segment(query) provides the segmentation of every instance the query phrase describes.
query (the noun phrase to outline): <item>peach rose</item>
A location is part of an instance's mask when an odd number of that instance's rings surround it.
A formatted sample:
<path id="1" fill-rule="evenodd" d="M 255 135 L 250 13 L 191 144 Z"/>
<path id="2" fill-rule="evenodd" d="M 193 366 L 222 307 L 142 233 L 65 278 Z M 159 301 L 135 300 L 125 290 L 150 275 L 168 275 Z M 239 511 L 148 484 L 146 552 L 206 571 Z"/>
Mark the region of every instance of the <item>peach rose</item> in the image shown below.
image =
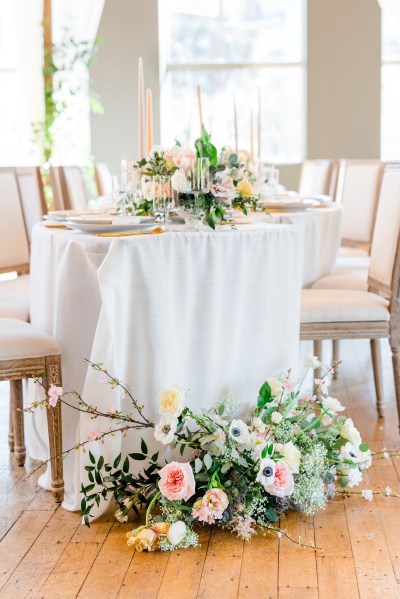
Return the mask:
<path id="1" fill-rule="evenodd" d="M 208 489 L 202 499 L 196 501 L 193 506 L 192 513 L 193 517 L 198 519 L 201 522 L 214 523 L 216 519 L 221 519 L 225 510 L 227 509 L 229 502 L 227 495 L 222 489 L 218 488 Z"/>
<path id="2" fill-rule="evenodd" d="M 139 530 L 135 536 L 129 536 L 127 542 L 128 546 L 132 546 L 139 552 L 146 551 L 155 551 L 157 548 L 157 535 L 154 531 L 150 529 L 143 528 Z"/>
<path id="3" fill-rule="evenodd" d="M 158 484 L 161 492 L 166 498 L 172 501 L 182 500 L 187 501 L 195 492 L 195 481 L 192 469 L 189 463 L 171 462 L 159 471 L 160 479 Z"/>
<path id="4" fill-rule="evenodd" d="M 216 177 L 221 181 L 212 184 L 211 189 L 212 195 L 221 199 L 228 200 L 232 200 L 236 195 L 236 190 L 234 186 L 233 181 L 229 174 L 225 172 L 219 172 Z"/>
<path id="5" fill-rule="evenodd" d="M 181 147 L 174 157 L 174 162 L 177 167 L 180 168 L 183 166 L 183 162 L 186 161 L 191 164 L 192 168 L 194 166 L 196 155 L 194 151 L 188 148 L 185 148 Z"/>
<path id="6" fill-rule="evenodd" d="M 270 494 L 282 498 L 286 496 L 290 496 L 292 494 L 294 487 L 294 481 L 292 473 L 290 468 L 288 464 L 283 460 L 279 460 L 276 464 L 275 468 L 275 472 L 274 479 L 273 483 L 265 487 L 265 490 Z"/>

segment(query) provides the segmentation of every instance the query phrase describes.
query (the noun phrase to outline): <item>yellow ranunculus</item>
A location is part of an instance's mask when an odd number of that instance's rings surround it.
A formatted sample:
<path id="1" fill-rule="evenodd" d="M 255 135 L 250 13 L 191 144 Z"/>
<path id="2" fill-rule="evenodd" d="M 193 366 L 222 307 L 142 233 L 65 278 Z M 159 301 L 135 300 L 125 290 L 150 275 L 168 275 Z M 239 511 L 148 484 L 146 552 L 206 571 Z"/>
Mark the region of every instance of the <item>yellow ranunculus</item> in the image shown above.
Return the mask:
<path id="1" fill-rule="evenodd" d="M 242 180 L 238 182 L 236 189 L 244 198 L 248 198 L 253 196 L 254 194 L 254 190 L 252 185 L 248 179 L 242 179 Z"/>
<path id="2" fill-rule="evenodd" d="M 184 395 L 181 389 L 177 385 L 172 385 L 171 388 L 167 389 L 163 391 L 159 394 L 159 405 L 160 403 L 159 413 L 162 415 L 179 416 L 182 412 L 184 400 Z"/>

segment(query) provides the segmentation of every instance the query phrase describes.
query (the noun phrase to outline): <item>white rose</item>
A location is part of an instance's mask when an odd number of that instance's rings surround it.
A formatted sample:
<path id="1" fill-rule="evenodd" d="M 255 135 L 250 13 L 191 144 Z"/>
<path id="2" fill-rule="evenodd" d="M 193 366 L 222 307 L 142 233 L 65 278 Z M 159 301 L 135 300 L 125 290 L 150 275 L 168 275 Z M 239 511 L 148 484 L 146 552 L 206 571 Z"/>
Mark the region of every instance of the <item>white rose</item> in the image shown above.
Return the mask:
<path id="1" fill-rule="evenodd" d="M 279 424 L 283 419 L 282 415 L 277 411 L 276 411 L 271 414 L 271 421 L 275 424 Z"/>
<path id="2" fill-rule="evenodd" d="M 318 368 L 321 366 L 321 363 L 317 356 L 309 355 L 311 356 L 306 357 L 305 361 L 304 362 L 304 366 L 307 368 L 317 369 Z"/>
<path id="3" fill-rule="evenodd" d="M 155 439 L 165 445 L 170 444 L 173 440 L 174 436 L 178 423 L 178 418 L 174 416 L 163 415 L 158 423 L 155 427 L 154 434 Z"/>
<path id="4" fill-rule="evenodd" d="M 181 389 L 176 385 L 171 385 L 170 388 L 165 390 L 160 393 L 158 398 L 160 406 L 159 411 L 160 415 L 179 416 L 183 409 L 184 395 Z"/>
<path id="5" fill-rule="evenodd" d="M 179 193 L 184 193 L 191 189 L 190 183 L 186 174 L 183 169 L 179 169 L 174 172 L 171 178 L 171 184 L 173 189 Z"/>
<path id="6" fill-rule="evenodd" d="M 264 489 L 270 485 L 274 482 L 275 474 L 275 462 L 269 457 L 265 457 L 260 461 L 259 470 L 258 475 L 257 473 L 256 481 L 260 483 L 264 488 Z"/>
<path id="7" fill-rule="evenodd" d="M 283 460 L 288 464 L 290 468 L 293 473 L 299 473 L 299 468 L 301 456 L 301 451 L 291 442 L 287 442 L 289 443 L 284 444 L 280 452 L 283 456 Z"/>
<path id="8" fill-rule="evenodd" d="M 362 442 L 361 436 L 359 432 L 354 425 L 352 419 L 348 418 L 344 423 L 340 433 L 343 438 L 349 441 L 354 445 L 358 447 Z"/>
<path id="9" fill-rule="evenodd" d="M 345 407 L 340 403 L 338 399 L 329 396 L 327 397 L 323 397 L 321 401 L 325 409 L 335 413 L 338 412 L 345 410 Z"/>
<path id="10" fill-rule="evenodd" d="M 270 387 L 271 391 L 271 395 L 272 397 L 276 397 L 281 395 L 283 390 L 283 386 L 281 382 L 278 379 L 274 378 L 267 378 L 266 380 Z"/>
<path id="11" fill-rule="evenodd" d="M 341 449 L 340 453 L 342 460 L 349 460 L 358 465 L 360 469 L 365 469 L 370 467 L 372 463 L 372 459 L 370 450 L 362 451 L 351 443 L 347 442 Z"/>
<path id="12" fill-rule="evenodd" d="M 266 426 L 265 424 L 260 418 L 256 417 L 252 419 L 251 424 L 252 428 L 261 433 L 265 432 Z"/>
<path id="13" fill-rule="evenodd" d="M 170 526 L 166 536 L 168 541 L 175 546 L 182 542 L 186 535 L 187 529 L 186 524 L 182 521 L 177 521 Z"/>
<path id="14" fill-rule="evenodd" d="M 250 435 L 249 430 L 246 424 L 241 420 L 237 420 L 233 419 L 231 423 L 229 430 L 229 434 L 231 438 L 239 444 L 248 444 L 250 439 Z"/>

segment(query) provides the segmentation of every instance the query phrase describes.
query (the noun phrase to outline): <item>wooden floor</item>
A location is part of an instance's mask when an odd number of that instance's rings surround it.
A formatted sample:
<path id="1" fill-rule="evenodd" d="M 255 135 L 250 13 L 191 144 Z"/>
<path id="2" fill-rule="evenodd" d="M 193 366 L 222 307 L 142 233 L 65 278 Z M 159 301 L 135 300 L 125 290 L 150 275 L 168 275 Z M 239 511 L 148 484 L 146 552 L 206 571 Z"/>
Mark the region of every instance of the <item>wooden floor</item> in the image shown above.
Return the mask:
<path id="1" fill-rule="evenodd" d="M 314 540 L 321 550 L 301 549 L 287 540 L 258 535 L 248 544 L 229 534 L 215 530 L 201 533 L 201 548 L 171 553 L 135 553 L 126 546 L 124 537 L 131 525 L 114 523 L 111 516 L 94 523 L 89 529 L 80 525 L 80 516 L 55 506 L 49 493 L 39 489 L 35 479 L 25 479 L 25 469 L 17 467 L 9 456 L 7 444 L 7 410 L 0 416 L 0 598 L 97 599 L 109 598 L 168 599 L 212 598 L 270 599 L 392 599 L 400 597 L 400 498 L 376 496 L 371 503 L 358 496 L 345 500 L 337 499 L 313 519 L 293 514 L 281 523 L 295 536 L 300 536 L 304 542 Z M 342 343 L 343 366 L 339 378 L 331 388 L 331 394 L 340 398 L 352 418 L 374 450 L 400 447 L 397 430 L 390 353 L 384 344 L 384 376 L 387 405 L 385 422 L 377 419 L 368 341 Z M 400 458 L 376 460 L 364 482 L 379 491 L 387 486 L 400 492 Z M 6 405 L 7 388 L 3 383 L 0 389 L 2 405 Z"/>

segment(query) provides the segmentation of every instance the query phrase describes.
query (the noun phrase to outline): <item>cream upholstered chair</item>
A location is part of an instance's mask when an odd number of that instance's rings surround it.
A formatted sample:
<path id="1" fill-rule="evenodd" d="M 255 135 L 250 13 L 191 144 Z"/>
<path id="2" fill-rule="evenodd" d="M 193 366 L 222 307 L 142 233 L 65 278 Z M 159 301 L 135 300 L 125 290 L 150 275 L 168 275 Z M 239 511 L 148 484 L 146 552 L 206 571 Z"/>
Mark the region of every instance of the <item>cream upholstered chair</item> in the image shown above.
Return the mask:
<path id="1" fill-rule="evenodd" d="M 400 183 L 398 170 L 388 171 L 385 174 L 375 229 L 368 280 L 368 290 L 336 289 L 310 289 L 302 291 L 301 332 L 301 339 L 314 340 L 315 345 L 314 352 L 321 356 L 322 340 L 327 339 L 333 340 L 367 338 L 371 340 L 371 348 L 377 398 L 378 415 L 383 416 L 383 398 L 380 350 L 380 338 L 388 338 L 392 349 L 397 404 L 400 415 Z"/>
<path id="2" fill-rule="evenodd" d="M 101 163 L 96 163 L 95 168 L 95 174 L 97 187 L 99 196 L 103 196 L 112 193 L 112 179 L 110 171 L 107 164 L 99 162 Z"/>
<path id="3" fill-rule="evenodd" d="M 300 195 L 309 195 L 313 196 L 320 195 L 329 195 L 332 189 L 332 177 L 334 173 L 334 161 L 326 159 L 318 159 L 316 160 L 307 160 L 303 162 L 300 179 L 299 190 Z"/>
<path id="4" fill-rule="evenodd" d="M 380 160 L 342 160 L 339 170 L 336 197 L 336 201 L 343 205 L 342 230 L 341 228 L 342 245 L 356 247 L 361 247 L 361 251 L 368 252 L 371 243 L 384 165 Z M 350 255 L 354 254 L 354 250 L 345 252 Z"/>
<path id="5" fill-rule="evenodd" d="M 44 194 L 42 181 L 39 167 L 16 167 L 16 172 L 18 184 L 22 205 L 29 242 L 31 239 L 31 233 L 34 225 L 42 221 L 43 215 L 47 213 L 47 208 Z"/>
<path id="6" fill-rule="evenodd" d="M 87 208 L 88 201 L 86 187 L 81 168 L 77 166 L 69 166 L 67 167 L 61 167 L 61 177 L 62 191 L 64 199 L 64 205 L 66 210 L 81 210 Z"/>
<path id="7" fill-rule="evenodd" d="M 47 389 L 52 385 L 61 386 L 61 364 L 60 349 L 56 341 L 46 334 L 30 324 L 14 319 L 0 318 L 0 381 L 10 381 L 10 423 L 9 442 L 10 450 L 14 452 L 18 465 L 22 466 L 25 462 L 26 454 L 24 439 L 24 421 L 22 387 L 22 378 L 42 377 L 43 386 Z M 62 437 L 61 404 L 58 400 L 57 407 L 47 409 L 47 417 L 51 465 L 52 491 L 56 501 L 62 501 L 64 492 L 62 453 Z"/>
<path id="8" fill-rule="evenodd" d="M 55 167 L 51 166 L 50 169 L 50 182 L 53 194 L 53 206 L 54 210 L 62 210 L 66 209 L 64 198 L 62 179 L 62 167 Z"/>
<path id="9" fill-rule="evenodd" d="M 29 244 L 20 198 L 15 169 L 0 169 L 0 273 L 16 272 L 20 275 L 16 279 L 0 282 L 0 317 L 7 317 L 18 318 L 22 320 L 28 320 L 29 316 L 29 262 Z"/>

